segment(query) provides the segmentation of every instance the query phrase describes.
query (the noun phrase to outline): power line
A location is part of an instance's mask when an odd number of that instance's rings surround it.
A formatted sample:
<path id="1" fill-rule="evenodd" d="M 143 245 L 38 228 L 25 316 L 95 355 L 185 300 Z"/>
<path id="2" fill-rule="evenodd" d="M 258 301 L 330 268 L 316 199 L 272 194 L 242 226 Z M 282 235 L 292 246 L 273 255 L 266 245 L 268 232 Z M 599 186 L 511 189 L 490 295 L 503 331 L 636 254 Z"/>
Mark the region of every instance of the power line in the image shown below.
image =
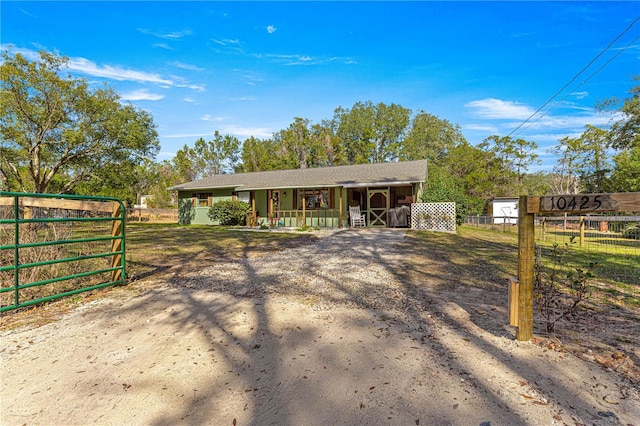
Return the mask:
<path id="1" fill-rule="evenodd" d="M 626 33 L 640 20 L 640 16 L 638 16 L 633 22 L 612 41 L 581 70 L 568 82 L 539 108 L 507 135 L 507 138 L 511 136 L 535 116 L 561 93 L 571 84 L 583 73 L 598 59 L 607 51 Z"/>
<path id="2" fill-rule="evenodd" d="M 581 82 L 577 85 L 570 91 L 560 100 L 556 102 L 548 109 L 544 113 L 540 114 L 537 118 L 529 123 L 523 130 L 525 130 L 548 114 L 552 110 L 558 105 L 567 99 L 572 93 L 587 82 L 601 71 L 620 55 L 622 53 L 640 39 L 640 36 L 638 36 L 629 43 L 625 47 L 621 49 L 611 58 L 588 77 Z M 516 128 L 510 135 L 514 133 L 518 129 Z M 526 123 L 526 121 L 519 126 L 520 127 Z"/>

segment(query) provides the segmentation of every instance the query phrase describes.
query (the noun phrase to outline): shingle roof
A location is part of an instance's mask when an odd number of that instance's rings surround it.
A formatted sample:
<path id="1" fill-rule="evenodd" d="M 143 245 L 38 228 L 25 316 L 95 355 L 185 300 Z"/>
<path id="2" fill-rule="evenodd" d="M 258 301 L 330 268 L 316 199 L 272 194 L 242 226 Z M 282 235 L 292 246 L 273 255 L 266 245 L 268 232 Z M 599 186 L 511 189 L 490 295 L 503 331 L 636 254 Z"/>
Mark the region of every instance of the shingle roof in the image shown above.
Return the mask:
<path id="1" fill-rule="evenodd" d="M 185 190 L 223 188 L 233 188 L 237 190 L 253 190 L 275 188 L 334 187 L 338 186 L 353 187 L 364 186 L 404 184 L 425 182 L 427 174 L 427 159 L 414 161 L 355 165 L 273 171 L 216 175 L 174 186 L 168 189 L 175 190 Z"/>

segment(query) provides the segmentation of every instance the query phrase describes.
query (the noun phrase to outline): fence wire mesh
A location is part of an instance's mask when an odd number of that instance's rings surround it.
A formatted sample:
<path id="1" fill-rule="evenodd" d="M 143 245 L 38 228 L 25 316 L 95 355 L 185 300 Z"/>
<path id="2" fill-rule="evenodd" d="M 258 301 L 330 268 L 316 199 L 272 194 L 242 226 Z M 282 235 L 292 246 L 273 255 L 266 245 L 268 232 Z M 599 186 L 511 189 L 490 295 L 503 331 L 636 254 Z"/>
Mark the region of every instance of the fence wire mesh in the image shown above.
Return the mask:
<path id="1" fill-rule="evenodd" d="M 540 321 L 544 326 L 541 331 L 552 337 L 563 327 L 589 310 L 611 310 L 614 315 L 625 315 L 640 308 L 640 216 L 631 214 L 623 215 L 588 215 L 584 216 L 550 215 L 536 215 L 536 306 Z"/>
<path id="2" fill-rule="evenodd" d="M 561 214 L 537 214 L 535 221 L 536 242 L 535 303 L 535 332 L 552 338 L 570 335 L 568 328 L 573 332 L 589 333 L 594 325 L 593 314 L 609 312 L 610 326 L 615 329 L 625 317 L 635 318 L 640 310 L 640 216 L 636 212 L 618 215 L 604 214 L 598 215 L 572 216 Z M 517 217 L 470 215 L 465 218 L 465 225 L 512 234 L 515 238 L 518 232 Z M 640 335 L 640 323 L 635 334 Z"/>

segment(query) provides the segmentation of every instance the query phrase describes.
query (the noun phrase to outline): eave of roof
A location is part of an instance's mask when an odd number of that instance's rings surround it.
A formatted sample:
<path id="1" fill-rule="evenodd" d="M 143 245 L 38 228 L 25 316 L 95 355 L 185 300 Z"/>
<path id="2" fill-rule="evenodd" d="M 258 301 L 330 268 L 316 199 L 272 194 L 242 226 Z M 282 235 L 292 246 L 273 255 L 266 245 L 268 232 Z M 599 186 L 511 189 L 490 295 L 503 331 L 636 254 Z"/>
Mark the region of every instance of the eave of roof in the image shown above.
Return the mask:
<path id="1" fill-rule="evenodd" d="M 427 169 L 427 160 L 422 160 L 391 163 L 366 164 L 318 168 L 300 169 L 220 175 L 213 176 L 171 187 L 168 189 L 177 190 L 215 189 L 229 188 L 235 190 L 256 190 L 274 188 L 301 188 L 324 187 L 356 187 L 407 184 L 422 182 L 426 181 Z"/>

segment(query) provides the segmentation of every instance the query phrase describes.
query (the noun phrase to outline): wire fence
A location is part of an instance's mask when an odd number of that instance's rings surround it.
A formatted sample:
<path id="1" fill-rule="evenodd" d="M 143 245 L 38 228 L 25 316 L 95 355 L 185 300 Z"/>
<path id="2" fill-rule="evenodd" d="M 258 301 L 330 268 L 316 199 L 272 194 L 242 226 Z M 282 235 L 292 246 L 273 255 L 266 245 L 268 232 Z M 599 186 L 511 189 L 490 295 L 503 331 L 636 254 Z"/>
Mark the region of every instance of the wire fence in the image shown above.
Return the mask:
<path id="1" fill-rule="evenodd" d="M 503 216 L 481 215 L 466 215 L 464 224 L 479 228 L 496 230 L 500 230 L 504 232 L 512 232 L 517 234 L 518 230 L 517 224 L 518 220 L 518 216 Z"/>
<path id="2" fill-rule="evenodd" d="M 143 208 L 139 208 L 127 208 L 127 214 L 126 218 L 127 222 L 136 222 L 159 223 L 178 223 L 178 209 Z"/>
<path id="3" fill-rule="evenodd" d="M 640 214 L 629 213 L 620 215 L 602 214 L 587 214 L 583 216 L 572 216 L 564 214 L 537 214 L 535 218 L 535 244 L 536 248 L 535 287 L 536 331 L 550 337 L 557 337 L 563 327 L 567 327 L 578 317 L 585 314 L 584 306 L 588 306 L 587 312 L 615 309 L 620 316 L 640 311 Z M 516 235 L 518 231 L 517 217 L 478 215 L 468 215 L 465 220 L 466 225 Z"/>
<path id="4" fill-rule="evenodd" d="M 561 214 L 537 214 L 536 219 L 536 293 L 537 313 L 545 326 L 541 330 L 554 338 L 560 327 L 566 327 L 572 320 L 586 314 L 584 309 L 578 311 L 578 305 L 594 310 L 617 309 L 618 315 L 640 309 L 640 216 L 632 214 L 620 215 L 598 215 L 572 216 Z"/>

